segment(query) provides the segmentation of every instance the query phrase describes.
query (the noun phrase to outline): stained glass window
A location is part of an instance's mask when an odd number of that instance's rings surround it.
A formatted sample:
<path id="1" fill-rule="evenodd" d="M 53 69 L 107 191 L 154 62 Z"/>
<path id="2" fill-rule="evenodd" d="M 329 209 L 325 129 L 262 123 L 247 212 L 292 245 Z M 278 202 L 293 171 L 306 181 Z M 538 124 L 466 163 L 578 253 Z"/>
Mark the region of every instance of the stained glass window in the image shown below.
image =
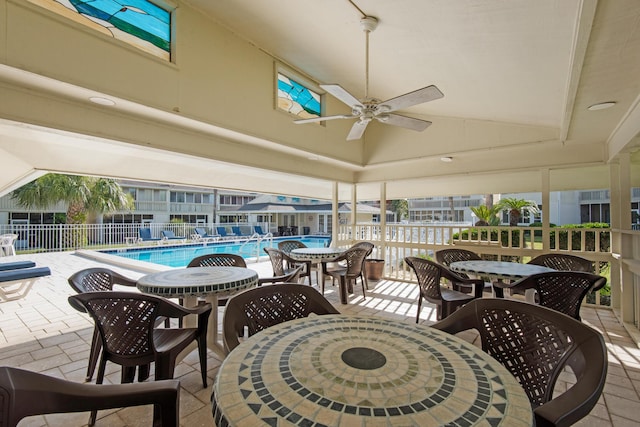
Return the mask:
<path id="1" fill-rule="evenodd" d="M 321 110 L 320 95 L 314 92 L 292 79 L 278 72 L 278 78 L 277 87 L 278 87 L 277 102 L 278 108 L 293 114 L 301 118 L 311 118 L 320 116 Z"/>
<path id="2" fill-rule="evenodd" d="M 146 0 L 28 0 L 32 3 L 37 4 L 63 16 L 99 31 L 164 59 L 170 60 L 171 44 L 171 13 Z"/>

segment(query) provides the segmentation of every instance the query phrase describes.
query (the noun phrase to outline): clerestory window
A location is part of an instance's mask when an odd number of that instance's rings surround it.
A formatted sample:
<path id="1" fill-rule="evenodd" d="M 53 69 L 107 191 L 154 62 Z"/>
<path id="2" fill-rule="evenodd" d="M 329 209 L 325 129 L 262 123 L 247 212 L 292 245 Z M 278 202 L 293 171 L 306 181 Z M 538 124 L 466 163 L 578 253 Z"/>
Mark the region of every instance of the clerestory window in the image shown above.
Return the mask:
<path id="1" fill-rule="evenodd" d="M 171 61 L 171 12 L 147 0 L 27 0 L 49 10 L 131 45 L 168 61 Z"/>

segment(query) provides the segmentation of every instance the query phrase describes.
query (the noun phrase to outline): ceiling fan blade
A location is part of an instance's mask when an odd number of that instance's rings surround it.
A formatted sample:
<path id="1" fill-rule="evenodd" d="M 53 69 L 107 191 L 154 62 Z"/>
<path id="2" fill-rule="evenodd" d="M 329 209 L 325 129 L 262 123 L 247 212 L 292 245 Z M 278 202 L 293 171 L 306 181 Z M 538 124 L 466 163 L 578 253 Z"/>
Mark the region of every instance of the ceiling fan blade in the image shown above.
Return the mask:
<path id="1" fill-rule="evenodd" d="M 354 123 L 346 139 L 349 141 L 350 140 L 356 140 L 361 138 L 369 122 L 370 121 L 361 121 L 359 120 Z"/>
<path id="2" fill-rule="evenodd" d="M 346 119 L 355 118 L 359 116 L 349 115 L 335 115 L 333 116 L 324 116 L 306 119 L 300 119 L 294 120 L 295 125 L 296 124 L 300 124 L 318 122 L 337 119 Z"/>
<path id="3" fill-rule="evenodd" d="M 361 102 L 356 98 L 340 86 L 336 84 L 328 84 L 326 85 L 320 85 L 321 88 L 329 93 L 350 107 L 359 106 L 363 106 Z"/>
<path id="4" fill-rule="evenodd" d="M 387 112 L 393 111 L 409 107 L 415 105 L 435 100 L 444 97 L 443 93 L 434 85 L 433 85 L 396 97 L 381 103 L 381 105 L 388 107 Z"/>
<path id="5" fill-rule="evenodd" d="M 396 114 L 386 114 L 376 118 L 383 123 L 401 127 L 417 131 L 422 131 L 432 124 L 432 122 L 428 121 L 404 116 Z"/>

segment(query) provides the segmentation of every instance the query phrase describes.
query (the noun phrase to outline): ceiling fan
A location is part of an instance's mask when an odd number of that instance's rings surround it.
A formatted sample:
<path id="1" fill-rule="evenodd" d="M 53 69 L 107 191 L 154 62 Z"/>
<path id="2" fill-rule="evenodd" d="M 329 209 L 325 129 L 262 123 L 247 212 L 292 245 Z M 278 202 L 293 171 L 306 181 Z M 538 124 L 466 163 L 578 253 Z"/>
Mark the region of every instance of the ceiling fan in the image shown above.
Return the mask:
<path id="1" fill-rule="evenodd" d="M 369 98 L 368 94 L 369 76 L 369 33 L 377 28 L 378 21 L 375 17 L 367 16 L 361 19 L 361 25 L 366 35 L 365 82 L 365 99 L 359 100 L 338 84 L 325 84 L 320 87 L 350 107 L 352 111 L 351 114 L 345 114 L 295 120 L 294 123 L 299 124 L 317 122 L 338 119 L 358 119 L 352 127 L 346 140 L 356 140 L 361 138 L 369 122 L 374 119 L 384 123 L 417 131 L 422 131 L 431 125 L 430 121 L 417 119 L 393 113 L 394 111 L 442 98 L 443 94 L 436 86 L 432 85 L 396 97 L 383 102 L 375 98 Z"/>

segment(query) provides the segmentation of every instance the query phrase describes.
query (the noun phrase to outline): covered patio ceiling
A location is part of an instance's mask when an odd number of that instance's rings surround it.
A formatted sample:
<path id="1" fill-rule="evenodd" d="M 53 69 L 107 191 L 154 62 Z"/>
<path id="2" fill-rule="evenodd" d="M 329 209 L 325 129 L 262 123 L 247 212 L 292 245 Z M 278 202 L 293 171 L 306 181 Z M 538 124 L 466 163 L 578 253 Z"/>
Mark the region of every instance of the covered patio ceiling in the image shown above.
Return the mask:
<path id="1" fill-rule="evenodd" d="M 25 34 L 9 24 L 47 19 L 55 35 L 65 23 L 15 0 L 1 0 L 0 16 L 9 30 L 0 36 L 0 150 L 3 160 L 0 195 L 48 171 L 330 199 L 334 183 L 339 183 L 339 199 L 348 201 L 355 183 L 359 199 L 378 199 L 381 181 L 386 183 L 386 198 L 540 191 L 540 170 L 550 170 L 551 190 L 609 188 L 608 162 L 616 162 L 621 154 L 630 153 L 635 172 L 640 137 L 640 2 L 633 0 L 490 0 L 486 1 L 408 0 L 394 3 L 376 0 L 275 0 L 267 2 L 248 0 L 185 0 L 165 3 L 175 6 L 179 37 L 182 16 L 200 22 L 202 32 L 213 30 L 223 43 L 293 71 L 313 84 L 337 83 L 358 97 L 364 96 L 364 35 L 358 23 L 364 14 L 377 17 L 380 25 L 370 36 L 370 95 L 385 100 L 434 83 L 444 94 L 445 98 L 405 109 L 401 114 L 434 122 L 423 133 L 372 122 L 360 141 L 344 141 L 354 120 L 336 120 L 320 124 L 295 125 L 284 113 L 262 119 L 261 109 L 273 110 L 272 105 L 259 102 L 246 117 L 229 107 L 228 117 L 213 112 L 223 110 L 224 96 L 211 96 L 215 89 L 201 86 L 190 88 L 184 75 L 193 70 L 181 54 L 179 38 L 174 72 L 182 77 L 174 99 L 143 97 L 128 89 L 128 81 L 109 82 L 104 71 L 92 79 L 92 53 L 55 44 L 41 46 L 43 35 Z M 226 48 L 207 41 L 216 60 L 199 65 L 199 72 L 215 70 L 212 63 L 250 73 L 252 66 L 243 56 L 228 58 L 220 53 Z M 326 94 L 326 115 L 349 113 L 348 107 Z M 106 96 L 116 104 L 108 107 L 88 103 L 89 96 Z M 616 102 L 612 108 L 590 111 L 588 106 L 607 101 Z M 71 37 L 92 35 L 71 26 Z M 264 77 L 247 74 L 246 82 Z"/>

